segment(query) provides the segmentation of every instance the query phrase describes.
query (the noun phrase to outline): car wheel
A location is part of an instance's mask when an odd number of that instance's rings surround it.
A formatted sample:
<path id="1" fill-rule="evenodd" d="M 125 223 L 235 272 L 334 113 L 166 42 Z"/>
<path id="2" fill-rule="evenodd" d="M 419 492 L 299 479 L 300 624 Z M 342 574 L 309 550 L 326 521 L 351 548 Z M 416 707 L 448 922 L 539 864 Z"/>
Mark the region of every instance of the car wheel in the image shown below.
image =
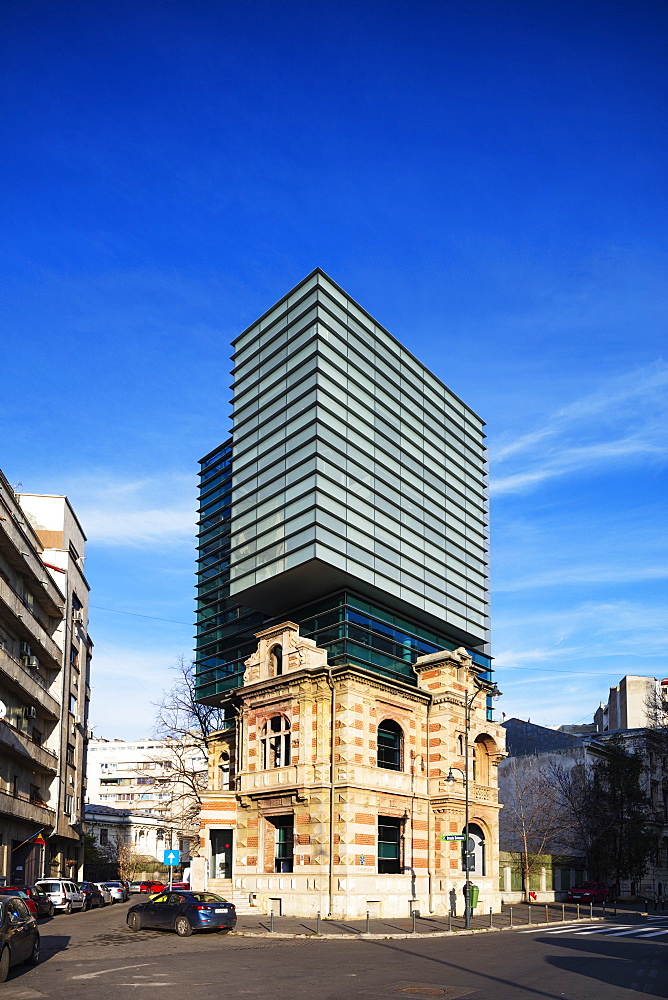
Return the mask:
<path id="1" fill-rule="evenodd" d="M 71 900 L 68 900 L 64 908 L 64 912 L 68 915 L 72 913 L 72 904 Z"/>
<path id="2" fill-rule="evenodd" d="M 228 928 L 221 928 L 219 929 L 219 933 L 226 935 L 230 933 L 231 929 L 232 928 L 226 927 Z"/>
<path id="3" fill-rule="evenodd" d="M 6 981 L 9 972 L 10 964 L 10 955 L 9 948 L 5 947 L 0 955 L 0 984 Z"/>
<path id="4" fill-rule="evenodd" d="M 193 929 L 187 917 L 183 916 L 178 916 L 175 921 L 175 930 L 178 935 L 184 937 L 192 935 Z"/>
<path id="5" fill-rule="evenodd" d="M 85 900 L 82 909 L 84 912 L 89 910 L 92 909 L 92 900 L 87 900 L 86 902 Z"/>
<path id="6" fill-rule="evenodd" d="M 131 931 L 138 932 L 141 928 L 141 917 L 136 913 L 131 913 L 128 918 L 128 925 Z"/>
<path id="7" fill-rule="evenodd" d="M 53 904 L 50 904 L 48 912 L 48 916 L 53 919 L 55 912 L 55 910 Z"/>
<path id="8" fill-rule="evenodd" d="M 39 963 L 40 953 L 40 939 L 39 934 L 36 933 L 34 938 L 33 947 L 30 956 L 26 959 L 24 964 L 29 965 L 36 965 Z"/>

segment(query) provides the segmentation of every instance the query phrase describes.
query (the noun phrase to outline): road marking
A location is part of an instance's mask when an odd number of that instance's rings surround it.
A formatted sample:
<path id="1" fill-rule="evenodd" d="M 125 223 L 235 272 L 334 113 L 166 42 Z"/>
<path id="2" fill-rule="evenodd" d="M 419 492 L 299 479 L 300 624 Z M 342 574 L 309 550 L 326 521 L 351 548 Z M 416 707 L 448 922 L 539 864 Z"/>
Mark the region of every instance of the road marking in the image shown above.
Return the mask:
<path id="1" fill-rule="evenodd" d="M 620 934 L 632 933 L 634 928 L 638 925 L 614 925 L 614 926 L 591 928 L 575 931 L 575 933 L 579 935 L 592 934 L 603 934 L 608 936 Z"/>
<path id="2" fill-rule="evenodd" d="M 639 934 L 642 938 L 649 938 L 661 935 L 668 933 L 668 928 L 662 928 L 647 932 L 646 931 Z"/>
<path id="3" fill-rule="evenodd" d="M 565 928 L 549 930 L 545 928 L 549 928 L 549 924 L 537 925 L 533 927 L 517 931 L 517 933 L 563 933 L 571 931 L 575 928 L 583 925 L 573 924 Z M 593 925 L 585 925 L 589 927 Z"/>
<path id="4" fill-rule="evenodd" d="M 157 963 L 140 963 L 123 967 L 113 967 L 110 969 L 101 970 L 97 972 L 73 976 L 69 979 L 76 980 L 85 980 L 94 978 L 98 976 L 107 974 L 111 972 L 122 971 L 128 969 L 140 967 L 146 967 Z"/>

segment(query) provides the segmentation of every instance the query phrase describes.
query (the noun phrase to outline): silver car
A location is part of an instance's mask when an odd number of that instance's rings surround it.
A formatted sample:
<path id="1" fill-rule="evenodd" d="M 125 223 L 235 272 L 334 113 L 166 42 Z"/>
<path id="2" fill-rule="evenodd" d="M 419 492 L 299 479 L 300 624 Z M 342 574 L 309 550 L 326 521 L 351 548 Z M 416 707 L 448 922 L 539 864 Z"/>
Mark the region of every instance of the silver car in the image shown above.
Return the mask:
<path id="1" fill-rule="evenodd" d="M 104 901 L 104 905 L 110 904 L 113 902 L 112 895 L 110 890 L 105 883 L 93 883 L 101 893 Z"/>
<path id="2" fill-rule="evenodd" d="M 111 895 L 111 902 L 114 903 L 119 901 L 122 902 L 128 898 L 127 890 L 121 881 L 110 881 L 104 883 Z"/>

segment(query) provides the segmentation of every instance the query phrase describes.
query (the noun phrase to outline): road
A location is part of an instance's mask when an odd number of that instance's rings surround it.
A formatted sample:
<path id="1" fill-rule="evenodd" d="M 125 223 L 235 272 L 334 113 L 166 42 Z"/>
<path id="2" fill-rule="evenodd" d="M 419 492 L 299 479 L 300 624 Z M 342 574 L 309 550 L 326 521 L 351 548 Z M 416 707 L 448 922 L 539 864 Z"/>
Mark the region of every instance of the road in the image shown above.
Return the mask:
<path id="1" fill-rule="evenodd" d="M 7 983 L 0 987 L 0 1000 L 102 1000 L 139 992 L 140 998 L 181 994 L 189 1000 L 286 997 L 290 1000 L 352 1000 L 440 997 L 449 1000 L 470 996 L 474 1000 L 563 1000 L 626 1000 L 639 995 L 668 998 L 668 922 L 650 921 L 528 929 L 431 939 L 365 941 L 358 938 L 344 940 L 241 938 L 218 935 L 195 935 L 184 940 L 169 932 L 148 931 L 132 934 L 124 924 L 128 903 L 40 922 L 44 958 L 37 968 L 14 968 Z"/>

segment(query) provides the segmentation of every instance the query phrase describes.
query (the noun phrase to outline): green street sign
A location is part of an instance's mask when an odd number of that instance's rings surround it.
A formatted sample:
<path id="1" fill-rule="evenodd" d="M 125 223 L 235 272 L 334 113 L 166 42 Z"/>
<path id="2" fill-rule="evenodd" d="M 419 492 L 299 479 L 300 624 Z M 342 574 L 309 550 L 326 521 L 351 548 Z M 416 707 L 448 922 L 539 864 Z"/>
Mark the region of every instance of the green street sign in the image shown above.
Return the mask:
<path id="1" fill-rule="evenodd" d="M 465 835 L 453 834 L 448 835 L 442 835 L 440 839 L 443 841 L 458 841 L 462 842 L 466 839 Z"/>

